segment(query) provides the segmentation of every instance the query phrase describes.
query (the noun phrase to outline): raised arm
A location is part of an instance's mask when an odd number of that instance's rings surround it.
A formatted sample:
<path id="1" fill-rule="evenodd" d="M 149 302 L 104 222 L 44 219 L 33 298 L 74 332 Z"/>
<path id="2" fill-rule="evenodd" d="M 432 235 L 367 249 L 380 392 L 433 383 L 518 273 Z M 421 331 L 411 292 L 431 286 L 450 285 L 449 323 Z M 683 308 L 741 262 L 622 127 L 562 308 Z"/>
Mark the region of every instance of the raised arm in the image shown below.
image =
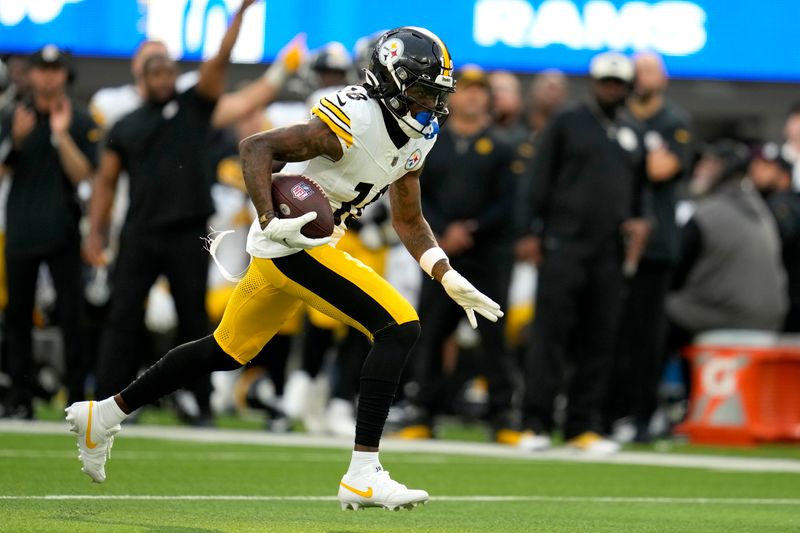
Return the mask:
<path id="1" fill-rule="evenodd" d="M 267 106 L 277 97 L 286 79 L 298 69 L 307 54 L 305 35 L 301 33 L 294 37 L 279 53 L 276 59 L 263 75 L 239 89 L 233 92 L 223 94 L 214 110 L 212 121 L 212 126 L 216 128 L 222 128 L 230 126 L 259 108 Z"/>
<path id="2" fill-rule="evenodd" d="M 75 185 L 90 177 L 94 170 L 93 165 L 94 157 L 91 161 L 81 148 L 91 154 L 96 153 L 96 142 L 89 142 L 87 138 L 78 140 L 73 138 L 70 129 L 73 119 L 72 105 L 68 97 L 63 97 L 52 104 L 50 115 L 50 123 L 52 135 L 51 140 L 56 146 L 62 168 L 70 181 Z"/>
<path id="3" fill-rule="evenodd" d="M 464 308 L 472 328 L 477 328 L 476 312 L 491 321 L 495 322 L 504 315 L 498 304 L 479 291 L 467 280 L 450 266 L 448 257 L 438 245 L 429 225 L 422 214 L 419 177 L 420 171 L 415 171 L 407 174 L 392 184 L 390 191 L 390 198 L 394 228 L 402 242 L 426 273 L 441 283 L 448 296 Z"/>
<path id="4" fill-rule="evenodd" d="M 203 63 L 200 68 L 200 76 L 196 88 L 197 92 L 208 100 L 214 101 L 220 98 L 225 88 L 225 74 L 230 58 L 231 52 L 237 40 L 241 28 L 244 12 L 257 0 L 244 0 L 241 6 L 234 16 L 223 38 L 217 54 Z"/>

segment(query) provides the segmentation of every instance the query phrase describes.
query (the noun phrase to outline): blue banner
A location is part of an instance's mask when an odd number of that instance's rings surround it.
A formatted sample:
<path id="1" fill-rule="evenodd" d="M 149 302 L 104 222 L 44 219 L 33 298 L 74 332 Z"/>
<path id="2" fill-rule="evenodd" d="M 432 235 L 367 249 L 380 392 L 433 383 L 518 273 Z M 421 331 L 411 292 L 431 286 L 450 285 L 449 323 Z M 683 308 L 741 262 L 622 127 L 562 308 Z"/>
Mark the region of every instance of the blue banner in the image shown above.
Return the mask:
<path id="1" fill-rule="evenodd" d="M 610 49 L 625 51 L 654 50 L 662 54 L 673 77 L 782 81 L 800 81 L 800 54 L 796 50 L 796 25 L 800 18 L 800 0 L 751 1 L 747 0 L 476 0 L 452 2 L 410 0 L 388 5 L 365 0 L 308 1 L 265 0 L 254 5 L 248 12 L 233 57 L 238 62 L 270 62 L 284 44 L 299 32 L 307 33 L 310 48 L 338 40 L 350 49 L 358 38 L 378 30 L 403 25 L 426 26 L 445 40 L 457 65 L 474 62 L 488 69 L 504 68 L 522 72 L 533 72 L 553 67 L 577 74 L 585 73 L 592 55 Z M 164 40 L 175 57 L 198 60 L 215 53 L 229 18 L 242 0 L 0 0 L 0 52 L 27 53 L 51 42 L 71 50 L 75 55 L 127 57 L 145 37 Z"/>

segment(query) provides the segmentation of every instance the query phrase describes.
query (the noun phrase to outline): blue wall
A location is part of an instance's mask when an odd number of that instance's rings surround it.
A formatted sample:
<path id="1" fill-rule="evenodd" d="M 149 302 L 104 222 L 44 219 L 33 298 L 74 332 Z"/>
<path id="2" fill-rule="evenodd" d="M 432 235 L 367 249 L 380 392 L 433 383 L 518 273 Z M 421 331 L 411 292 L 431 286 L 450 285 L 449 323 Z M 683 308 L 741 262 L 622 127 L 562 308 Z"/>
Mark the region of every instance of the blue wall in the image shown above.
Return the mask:
<path id="1" fill-rule="evenodd" d="M 446 40 L 457 65 L 476 62 L 487 68 L 507 68 L 520 71 L 534 71 L 554 67 L 573 73 L 585 73 L 592 54 L 611 48 L 628 51 L 649 48 L 662 52 L 673 77 L 787 81 L 800 80 L 800 44 L 797 39 L 797 26 L 800 21 L 800 0 L 685 0 L 463 0 L 448 2 L 416 0 L 388 3 L 360 0 L 314 1 L 265 0 L 253 7 L 234 57 L 240 62 L 270 61 L 285 42 L 300 30 L 306 32 L 311 49 L 335 39 L 351 47 L 360 36 L 385 28 L 406 24 L 426 26 Z M 139 42 L 149 34 L 164 38 L 176 56 L 194 60 L 213 53 L 227 14 L 235 10 L 238 0 L 0 0 L 0 52 L 28 52 L 50 42 L 66 47 L 80 55 L 128 57 Z"/>

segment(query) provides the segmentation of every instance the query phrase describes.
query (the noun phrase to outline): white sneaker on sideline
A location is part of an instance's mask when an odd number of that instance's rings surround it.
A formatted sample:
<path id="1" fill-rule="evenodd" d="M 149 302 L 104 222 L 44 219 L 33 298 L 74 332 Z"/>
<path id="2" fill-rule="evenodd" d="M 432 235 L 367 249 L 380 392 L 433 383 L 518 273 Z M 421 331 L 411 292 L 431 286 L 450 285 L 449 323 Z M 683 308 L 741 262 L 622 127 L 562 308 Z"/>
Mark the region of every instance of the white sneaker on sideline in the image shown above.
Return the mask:
<path id="1" fill-rule="evenodd" d="M 305 408 L 301 419 L 307 432 L 311 434 L 324 434 L 327 428 L 325 417 L 326 406 L 330 395 L 330 383 L 326 374 L 320 373 L 310 384 L 307 393 Z"/>
<path id="2" fill-rule="evenodd" d="M 517 445 L 518 448 L 526 452 L 535 452 L 547 450 L 552 447 L 552 441 L 550 436 L 546 434 L 538 434 L 529 430 L 524 432 L 523 432 Z"/>
<path id="3" fill-rule="evenodd" d="M 327 432 L 335 436 L 352 438 L 355 437 L 355 425 L 354 410 L 352 402 L 339 398 L 332 398 L 329 402 L 325 414 L 325 420 Z"/>
<path id="4" fill-rule="evenodd" d="M 79 458 L 83 465 L 81 470 L 92 478 L 93 482 L 98 483 L 104 482 L 106 477 L 104 468 L 112 447 L 114 436 L 121 428 L 120 424 L 110 427 L 104 427 L 97 414 L 97 404 L 93 401 L 84 401 L 75 403 L 65 409 L 66 419 L 70 426 L 70 431 L 77 433 L 77 443 L 79 450 Z"/>
<path id="5" fill-rule="evenodd" d="M 574 450 L 585 454 L 603 456 L 612 455 L 620 451 L 621 447 L 617 442 L 607 439 L 595 432 L 587 431 L 567 441 L 566 446 Z"/>
<path id="6" fill-rule="evenodd" d="M 291 373 L 285 385 L 282 403 L 282 411 L 290 418 L 294 420 L 300 420 L 305 413 L 307 404 L 307 399 L 311 383 L 311 378 L 307 373 L 301 370 L 298 370 Z"/>
<path id="7" fill-rule="evenodd" d="M 339 485 L 338 497 L 343 510 L 351 509 L 356 510 L 363 507 L 381 507 L 391 510 L 398 510 L 403 507 L 410 510 L 418 505 L 427 503 L 429 496 L 425 490 L 411 489 L 391 479 L 388 471 L 383 470 L 380 466 L 369 466 L 362 469 L 361 473 L 351 476 L 345 473 Z"/>

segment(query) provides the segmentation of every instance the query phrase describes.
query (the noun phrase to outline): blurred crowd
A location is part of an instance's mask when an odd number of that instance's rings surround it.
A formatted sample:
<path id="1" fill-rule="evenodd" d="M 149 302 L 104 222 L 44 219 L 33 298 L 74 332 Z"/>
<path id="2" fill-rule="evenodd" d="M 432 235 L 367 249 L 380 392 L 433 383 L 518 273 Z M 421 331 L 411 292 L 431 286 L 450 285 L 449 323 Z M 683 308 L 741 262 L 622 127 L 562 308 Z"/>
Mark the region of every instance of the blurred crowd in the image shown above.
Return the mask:
<path id="1" fill-rule="evenodd" d="M 483 424 L 494 441 L 533 451 L 550 448 L 556 436 L 580 450 L 611 454 L 625 441 L 648 442 L 667 435 L 684 414 L 689 385 L 680 350 L 705 332 L 730 329 L 800 333 L 800 104 L 788 110 L 784 139 L 696 139 L 691 116 L 668 98 L 668 75 L 659 55 L 603 53 L 591 60 L 589 95 L 570 96 L 570 79 L 555 69 L 527 78 L 466 64 L 457 69 L 457 92 L 449 98 L 449 115 L 421 176 L 424 214 L 455 267 L 507 310 L 505 319 L 470 330 L 460 309 L 419 268 L 392 233 L 388 203 L 377 202 L 352 224 L 339 246 L 386 277 L 419 309 L 423 333 L 413 352 L 388 426 L 401 438 L 434 438 L 448 416 Z M 378 35 L 365 36 L 352 51 L 335 42 L 310 52 L 301 34 L 288 43 L 261 77 L 226 91 L 226 44 L 196 71 L 180 74 L 162 42 L 143 42 L 132 58 L 129 83 L 99 90 L 87 103 L 70 98 L 70 84 L 76 73 L 69 54 L 50 44 L 30 56 L 6 56 L 0 63 L 0 163 L 2 216 L 0 286 L 3 329 L 0 359 L 1 417 L 34 418 L 34 400 L 68 403 L 112 394 L 171 346 L 208 334 L 219 321 L 233 286 L 225 274 L 248 268 L 244 240 L 254 215 L 238 163 L 238 142 L 253 133 L 305 120 L 322 95 L 359 82 Z M 353 435 L 359 376 L 370 343 L 363 335 L 313 310 L 302 309 L 243 371 L 218 374 L 170 397 L 170 405 L 187 424 L 210 425 L 219 413 L 259 412 L 268 430 Z M 210 261 L 202 239 L 218 231 L 234 231 L 215 252 L 221 268 Z"/>

